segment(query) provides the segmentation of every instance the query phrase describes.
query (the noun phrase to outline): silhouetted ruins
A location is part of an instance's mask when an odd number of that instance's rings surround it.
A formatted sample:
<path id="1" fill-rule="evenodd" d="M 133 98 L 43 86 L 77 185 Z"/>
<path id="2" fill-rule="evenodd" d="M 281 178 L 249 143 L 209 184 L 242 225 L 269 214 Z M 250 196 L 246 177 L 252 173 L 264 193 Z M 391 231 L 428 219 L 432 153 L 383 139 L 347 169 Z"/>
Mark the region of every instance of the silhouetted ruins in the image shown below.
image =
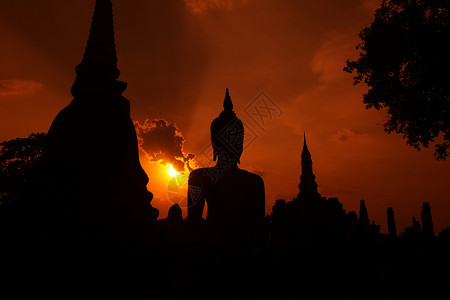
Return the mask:
<path id="1" fill-rule="evenodd" d="M 423 234 L 425 239 L 431 239 L 435 237 L 433 222 L 432 223 L 431 208 L 430 203 L 424 201 L 423 206 L 421 213 L 422 227 Z"/>
<path id="2" fill-rule="evenodd" d="M 370 222 L 364 200 L 361 200 L 360 212 L 358 217 L 355 212 L 351 212 L 347 213 L 337 198 L 325 198 L 320 195 L 313 171 L 311 154 L 308 148 L 305 134 L 303 149 L 301 155 L 301 161 L 302 173 L 300 177 L 299 190 L 298 196 L 289 202 L 280 199 L 276 201 L 269 219 L 270 225 L 270 236 L 271 240 L 289 240 L 300 241 L 309 243 L 314 242 L 333 242 L 353 241 L 358 240 L 368 242 L 376 242 L 380 234 L 380 227 Z"/>
<path id="3" fill-rule="evenodd" d="M 337 198 L 325 198 L 320 195 L 313 171 L 311 155 L 307 146 L 305 134 L 301 159 L 302 173 L 300 179 L 298 196 L 289 202 L 280 198 L 276 201 L 268 218 L 271 241 L 298 241 L 307 243 L 326 242 L 359 242 L 373 244 L 379 244 L 383 242 L 384 236 L 388 237 L 391 242 L 400 239 L 407 242 L 415 243 L 431 241 L 435 238 L 434 228 L 431 213 L 431 205 L 424 201 L 421 215 L 422 226 L 413 216 L 411 226 L 407 226 L 398 236 L 395 220 L 393 207 L 389 207 L 387 211 L 388 235 L 380 234 L 380 226 L 370 221 L 365 199 L 360 201 L 359 217 L 353 210 L 347 213 Z M 448 236 L 445 230 L 439 234 L 444 238 Z"/>
<path id="4" fill-rule="evenodd" d="M 387 213 L 388 227 L 388 235 L 391 240 L 395 240 L 397 237 L 397 233 L 395 221 L 394 212 L 392 207 L 388 207 Z"/>

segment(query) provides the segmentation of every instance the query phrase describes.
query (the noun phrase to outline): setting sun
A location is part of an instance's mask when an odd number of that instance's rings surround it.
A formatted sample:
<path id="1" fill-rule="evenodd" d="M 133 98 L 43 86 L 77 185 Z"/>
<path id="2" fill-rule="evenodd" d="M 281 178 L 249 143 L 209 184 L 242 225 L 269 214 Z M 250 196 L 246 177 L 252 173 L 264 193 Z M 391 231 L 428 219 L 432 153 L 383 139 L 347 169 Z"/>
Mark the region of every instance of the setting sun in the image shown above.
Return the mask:
<path id="1" fill-rule="evenodd" d="M 169 163 L 167 171 L 170 176 L 173 177 L 174 177 L 180 174 L 180 172 L 176 171 L 171 163 L 170 165 Z"/>

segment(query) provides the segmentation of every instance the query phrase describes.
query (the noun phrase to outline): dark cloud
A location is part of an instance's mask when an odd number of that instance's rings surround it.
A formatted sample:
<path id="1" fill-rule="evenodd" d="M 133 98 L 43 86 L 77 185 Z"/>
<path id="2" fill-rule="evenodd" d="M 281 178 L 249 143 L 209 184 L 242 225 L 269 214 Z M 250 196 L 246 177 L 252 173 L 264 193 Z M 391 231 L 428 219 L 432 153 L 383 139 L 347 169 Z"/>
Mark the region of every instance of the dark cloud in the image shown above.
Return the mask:
<path id="1" fill-rule="evenodd" d="M 148 119 L 142 124 L 136 121 L 135 123 L 136 131 L 138 136 L 140 148 L 148 157 L 151 161 L 158 162 L 164 165 L 171 163 L 176 171 L 181 172 L 188 170 L 192 170 L 189 164 L 195 157 L 193 154 L 187 154 L 183 152 L 183 147 L 185 139 L 174 123 L 170 123 L 161 119 L 150 120 Z"/>
<path id="2" fill-rule="evenodd" d="M 196 14 L 203 14 L 207 13 L 210 9 L 228 9 L 228 10 L 232 9 L 235 4 L 240 2 L 244 2 L 246 0 L 182 0 L 185 2 L 187 9 Z"/>
<path id="3" fill-rule="evenodd" d="M 42 83 L 32 80 L 0 80 L 0 96 L 21 95 L 28 94 L 26 95 L 34 94 L 43 87 Z"/>
<path id="4" fill-rule="evenodd" d="M 361 131 L 349 128 L 342 128 L 338 130 L 338 132 L 331 137 L 330 140 L 337 142 L 345 142 L 349 140 L 350 139 L 358 137 L 365 137 L 369 136 L 365 133 L 361 132 Z"/>

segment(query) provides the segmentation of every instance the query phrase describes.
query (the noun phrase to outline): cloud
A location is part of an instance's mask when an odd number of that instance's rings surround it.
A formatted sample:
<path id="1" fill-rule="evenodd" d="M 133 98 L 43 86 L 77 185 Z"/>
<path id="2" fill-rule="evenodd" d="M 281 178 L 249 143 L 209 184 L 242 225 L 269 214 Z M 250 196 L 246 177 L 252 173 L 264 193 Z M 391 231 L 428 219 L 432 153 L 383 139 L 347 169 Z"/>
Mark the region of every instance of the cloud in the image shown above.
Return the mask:
<path id="1" fill-rule="evenodd" d="M 351 139 L 363 137 L 368 137 L 368 134 L 362 132 L 354 129 L 348 128 L 342 128 L 337 131 L 337 133 L 333 135 L 330 139 L 332 141 L 341 143 L 349 141 Z"/>
<path id="2" fill-rule="evenodd" d="M 142 124 L 137 121 L 135 122 L 135 126 L 138 137 L 140 149 L 147 155 L 150 161 L 158 162 L 164 165 L 169 163 L 173 165 L 174 169 L 180 172 L 183 172 L 187 170 L 191 171 L 192 170 L 189 164 L 195 157 L 193 154 L 187 154 L 183 152 L 184 138 L 174 123 L 170 123 L 161 119 L 156 119 L 152 120 L 146 119 L 144 123 Z"/>
<path id="3" fill-rule="evenodd" d="M 231 10 L 237 2 L 242 2 L 246 0 L 184 0 L 185 3 L 188 10 L 195 14 L 203 14 L 207 13 L 210 9 L 226 9 Z"/>
<path id="4" fill-rule="evenodd" d="M 330 36 L 317 51 L 312 59 L 311 66 L 313 72 L 320 75 L 319 80 L 324 83 L 328 83 L 348 77 L 343 71 L 347 58 L 350 58 L 354 56 L 356 42 L 354 37 L 344 34 L 335 32 L 330 34 Z"/>
<path id="5" fill-rule="evenodd" d="M 17 79 L 15 80 L 0 80 L 0 96 L 23 95 L 33 95 L 43 87 L 42 83 L 32 80 L 23 80 Z"/>

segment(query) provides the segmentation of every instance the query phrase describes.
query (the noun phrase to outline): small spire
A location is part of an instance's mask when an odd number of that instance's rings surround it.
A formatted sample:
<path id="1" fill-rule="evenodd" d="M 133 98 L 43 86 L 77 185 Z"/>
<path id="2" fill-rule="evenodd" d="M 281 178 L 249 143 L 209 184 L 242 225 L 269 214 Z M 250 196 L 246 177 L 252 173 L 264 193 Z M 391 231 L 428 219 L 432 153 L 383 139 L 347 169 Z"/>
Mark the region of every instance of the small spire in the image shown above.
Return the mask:
<path id="1" fill-rule="evenodd" d="M 233 109 L 233 104 L 231 100 L 231 98 L 229 94 L 229 90 L 230 89 L 226 88 L 226 93 L 223 105 L 224 109 L 224 110 L 228 110 L 232 111 Z"/>
<path id="2" fill-rule="evenodd" d="M 307 146 L 306 138 L 306 134 L 304 131 L 304 144 L 302 152 L 302 157 L 306 156 L 304 155 L 308 156 L 312 156 L 311 155 Z"/>
<path id="3" fill-rule="evenodd" d="M 359 220 L 359 223 L 364 226 L 368 226 L 370 225 L 370 221 L 368 215 L 367 208 L 365 204 L 365 200 L 360 200 Z"/>

